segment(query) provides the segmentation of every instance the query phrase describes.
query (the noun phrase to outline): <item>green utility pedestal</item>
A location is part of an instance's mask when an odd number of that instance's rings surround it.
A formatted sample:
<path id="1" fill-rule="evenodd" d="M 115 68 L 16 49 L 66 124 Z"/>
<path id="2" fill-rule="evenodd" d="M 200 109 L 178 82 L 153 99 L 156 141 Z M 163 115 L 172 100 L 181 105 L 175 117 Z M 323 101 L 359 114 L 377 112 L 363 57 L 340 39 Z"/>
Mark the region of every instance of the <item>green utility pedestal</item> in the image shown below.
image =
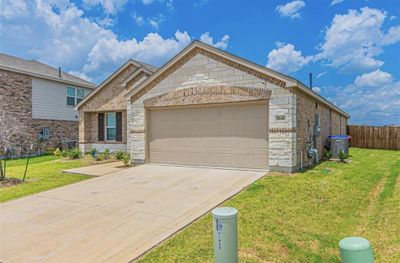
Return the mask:
<path id="1" fill-rule="evenodd" d="M 229 207 L 221 207 L 212 210 L 213 220 L 213 227 L 214 249 L 214 255 L 215 263 L 238 263 L 237 221 L 237 216 L 238 212 L 237 209 Z"/>
<path id="2" fill-rule="evenodd" d="M 340 252 L 342 263 L 373 263 L 374 259 L 370 242 L 366 239 L 361 237 L 349 237 L 342 239 L 339 243 Z"/>

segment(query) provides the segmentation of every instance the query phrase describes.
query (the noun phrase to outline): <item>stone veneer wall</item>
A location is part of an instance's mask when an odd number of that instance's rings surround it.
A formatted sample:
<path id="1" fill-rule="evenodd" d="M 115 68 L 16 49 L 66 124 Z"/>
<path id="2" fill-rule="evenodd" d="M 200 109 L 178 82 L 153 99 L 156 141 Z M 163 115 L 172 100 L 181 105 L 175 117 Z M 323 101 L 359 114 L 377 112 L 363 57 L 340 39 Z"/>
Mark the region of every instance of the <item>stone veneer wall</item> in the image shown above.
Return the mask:
<path id="1" fill-rule="evenodd" d="M 41 149 L 44 150 L 49 147 L 57 147 L 60 141 L 65 139 L 78 140 L 78 121 L 72 121 L 32 119 L 32 78 L 27 75 L 4 70 L 0 70 L 0 150 L 7 146 L 13 147 L 16 151 L 16 155 L 25 154 L 22 148 L 29 149 L 30 143 L 37 143 L 37 134 L 45 127 L 50 128 L 50 139 L 45 141 L 41 145 Z"/>
<path id="2" fill-rule="evenodd" d="M 339 134 L 341 128 L 340 120 L 341 118 L 344 125 L 347 121 L 347 118 L 334 110 L 319 102 L 314 98 L 300 91 L 296 91 L 297 110 L 296 111 L 296 128 L 297 134 L 296 147 L 297 149 L 296 168 L 300 168 L 301 156 L 301 151 L 303 151 L 303 155 L 304 165 L 306 165 L 308 161 L 307 156 L 308 142 L 311 134 L 313 134 L 315 119 L 315 114 L 320 113 L 320 125 L 321 129 L 320 134 L 317 138 L 317 149 L 321 160 L 326 151 L 324 146 L 328 137 L 329 136 Z M 346 131 L 346 126 L 343 126 L 342 131 Z"/>
<path id="3" fill-rule="evenodd" d="M 269 103 L 269 161 L 271 170 L 290 171 L 293 165 L 295 144 L 295 121 L 293 117 L 296 110 L 295 97 L 289 90 L 276 85 L 266 80 L 233 67 L 221 61 L 206 56 L 202 54 L 196 54 L 192 58 L 178 66 L 172 73 L 160 81 L 151 89 L 140 96 L 128 102 L 128 149 L 136 162 L 145 162 L 145 110 L 143 104 L 144 100 L 172 91 L 197 86 L 213 86 L 222 85 L 266 89 L 271 91 L 271 95 Z M 283 115 L 285 120 L 276 120 L 275 115 Z"/>

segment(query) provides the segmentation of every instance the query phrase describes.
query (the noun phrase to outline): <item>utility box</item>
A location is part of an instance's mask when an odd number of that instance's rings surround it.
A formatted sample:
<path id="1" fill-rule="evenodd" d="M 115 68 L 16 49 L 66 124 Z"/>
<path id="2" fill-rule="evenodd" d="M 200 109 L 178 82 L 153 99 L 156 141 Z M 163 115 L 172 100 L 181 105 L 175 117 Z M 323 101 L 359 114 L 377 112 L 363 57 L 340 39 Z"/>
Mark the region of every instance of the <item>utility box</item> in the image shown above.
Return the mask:
<path id="1" fill-rule="evenodd" d="M 339 156 L 340 151 L 342 151 L 347 154 L 349 153 L 349 137 L 346 135 L 338 135 L 334 136 L 329 136 L 330 145 L 330 149 L 332 154 L 332 159 L 340 159 Z"/>
<path id="2" fill-rule="evenodd" d="M 367 239 L 360 237 L 348 237 L 343 239 L 339 242 L 339 246 L 342 263 L 374 263 L 374 258 L 371 245 Z"/>
<path id="3" fill-rule="evenodd" d="M 212 210 L 213 220 L 213 229 L 214 251 L 214 255 L 215 263 L 238 263 L 238 257 L 237 216 L 238 212 L 237 209 L 230 207 L 220 207 Z"/>

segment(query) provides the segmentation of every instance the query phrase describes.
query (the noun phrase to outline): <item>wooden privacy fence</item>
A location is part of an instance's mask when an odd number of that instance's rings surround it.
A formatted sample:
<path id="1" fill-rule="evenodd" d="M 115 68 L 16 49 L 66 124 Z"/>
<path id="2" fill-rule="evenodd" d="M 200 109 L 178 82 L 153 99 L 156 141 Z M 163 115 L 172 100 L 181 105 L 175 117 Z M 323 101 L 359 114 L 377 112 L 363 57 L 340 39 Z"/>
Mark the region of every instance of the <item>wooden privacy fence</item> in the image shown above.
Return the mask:
<path id="1" fill-rule="evenodd" d="M 377 149 L 400 150 L 400 126 L 366 126 L 352 125 L 348 125 L 347 128 L 348 135 L 352 136 L 351 146 L 353 147 Z"/>

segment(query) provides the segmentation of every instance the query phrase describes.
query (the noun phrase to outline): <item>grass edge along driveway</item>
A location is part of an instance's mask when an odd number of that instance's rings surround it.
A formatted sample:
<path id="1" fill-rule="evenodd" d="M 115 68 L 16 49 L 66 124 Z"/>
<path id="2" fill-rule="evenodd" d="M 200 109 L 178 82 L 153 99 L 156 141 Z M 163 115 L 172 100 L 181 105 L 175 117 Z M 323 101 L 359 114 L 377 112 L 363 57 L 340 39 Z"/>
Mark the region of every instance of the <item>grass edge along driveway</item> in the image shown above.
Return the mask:
<path id="1" fill-rule="evenodd" d="M 240 262 L 340 262 L 338 247 L 339 240 L 346 236 L 359 235 L 366 237 L 371 241 L 377 262 L 400 262 L 400 181 L 400 151 L 370 150 L 353 148 L 351 152 L 351 163 L 325 162 L 306 172 L 285 176 L 272 174 L 259 180 L 242 192 L 222 205 L 236 207 L 239 211 L 239 252 Z M 140 258 L 139 262 L 213 262 L 211 215 L 209 213 Z"/>
<path id="2" fill-rule="evenodd" d="M 67 159 L 51 155 L 46 156 L 40 156 L 31 158 L 27 174 L 26 181 L 20 184 L 8 187 L 0 187 L 0 203 L 23 197 L 29 195 L 69 184 L 74 183 L 91 178 L 92 177 L 76 174 L 66 174 L 62 173 L 62 170 L 80 167 L 88 165 L 92 162 L 88 156 L 80 159 L 72 160 Z M 7 160 L 6 177 L 12 177 L 22 179 L 25 170 L 26 158 Z"/>

